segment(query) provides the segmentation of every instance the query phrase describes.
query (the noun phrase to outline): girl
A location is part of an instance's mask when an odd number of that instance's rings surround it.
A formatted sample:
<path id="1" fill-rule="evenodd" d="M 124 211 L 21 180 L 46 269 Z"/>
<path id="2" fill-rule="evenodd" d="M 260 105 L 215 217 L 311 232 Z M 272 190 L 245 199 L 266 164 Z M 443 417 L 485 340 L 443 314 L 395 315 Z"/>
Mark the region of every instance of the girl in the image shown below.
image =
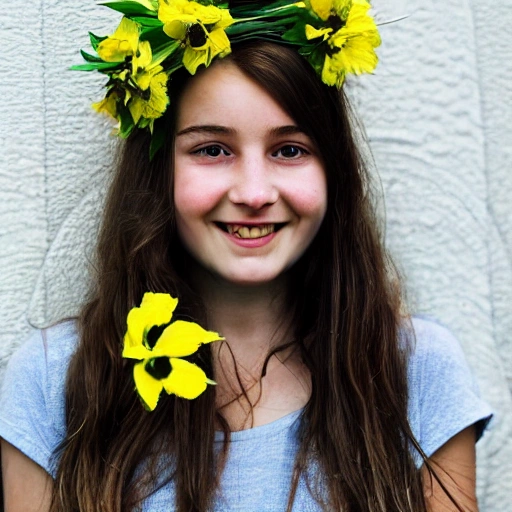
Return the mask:
<path id="1" fill-rule="evenodd" d="M 37 335 L 13 357 L 3 386 L 0 421 L 6 511 L 282 511 L 476 511 L 474 442 L 482 433 L 491 411 L 473 392 L 470 375 L 459 348 L 448 332 L 429 322 L 404 316 L 399 280 L 384 249 L 370 203 L 368 176 L 354 139 L 350 111 L 343 93 L 327 85 L 302 55 L 285 45 L 257 40 L 235 44 L 210 65 L 210 55 L 194 55 L 168 80 L 169 107 L 159 94 L 159 64 L 153 55 L 152 67 L 143 67 L 145 46 L 142 41 L 129 59 L 132 84 L 150 92 L 136 103 L 119 84 L 129 73 L 113 75 L 109 97 L 97 107 L 122 117 L 125 106 L 130 112 L 129 138 L 123 146 L 107 202 L 98 247 L 98 272 L 92 296 L 77 322 L 64 322 Z M 186 46 L 185 54 L 215 40 L 218 49 L 225 18 L 202 26 L 198 36 L 192 22 L 181 35 L 175 25 L 166 29 Z M 343 30 L 312 1 L 308 12 L 327 23 L 324 34 L 313 34 L 319 46 L 326 35 Z M 107 42 L 97 50 L 104 62 L 108 61 Z M 348 11 L 367 2 L 345 2 Z M 167 341 L 173 328 L 183 336 Z M 159 150 L 154 135 L 165 134 Z M 150 117 L 163 108 L 165 116 Z"/>

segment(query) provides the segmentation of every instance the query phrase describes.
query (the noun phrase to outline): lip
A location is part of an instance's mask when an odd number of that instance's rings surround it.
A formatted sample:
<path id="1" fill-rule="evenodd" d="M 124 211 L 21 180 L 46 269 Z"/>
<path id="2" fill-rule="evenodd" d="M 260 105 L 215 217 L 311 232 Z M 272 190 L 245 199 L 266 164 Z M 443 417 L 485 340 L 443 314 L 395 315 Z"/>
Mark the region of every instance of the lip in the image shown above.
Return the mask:
<path id="1" fill-rule="evenodd" d="M 278 232 L 274 232 L 262 237 L 253 239 L 247 238 L 246 239 L 237 237 L 221 230 L 222 234 L 230 241 L 240 247 L 249 248 L 257 248 L 262 247 L 270 243 L 274 239 Z"/>

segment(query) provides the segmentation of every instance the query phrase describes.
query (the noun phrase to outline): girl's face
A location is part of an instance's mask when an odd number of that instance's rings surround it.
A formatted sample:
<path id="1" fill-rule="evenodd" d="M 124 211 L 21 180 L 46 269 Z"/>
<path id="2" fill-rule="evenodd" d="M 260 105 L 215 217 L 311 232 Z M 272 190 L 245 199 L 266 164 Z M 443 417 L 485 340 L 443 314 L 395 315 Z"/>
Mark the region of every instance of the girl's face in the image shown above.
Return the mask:
<path id="1" fill-rule="evenodd" d="M 174 194 L 178 232 L 185 247 L 204 268 L 233 284 L 254 285 L 272 281 L 292 266 L 306 250 L 317 232 L 325 215 L 327 200 L 326 179 L 322 161 L 313 142 L 263 88 L 247 77 L 232 63 L 225 61 L 215 64 L 191 80 L 180 100 L 177 119 L 174 172 Z"/>

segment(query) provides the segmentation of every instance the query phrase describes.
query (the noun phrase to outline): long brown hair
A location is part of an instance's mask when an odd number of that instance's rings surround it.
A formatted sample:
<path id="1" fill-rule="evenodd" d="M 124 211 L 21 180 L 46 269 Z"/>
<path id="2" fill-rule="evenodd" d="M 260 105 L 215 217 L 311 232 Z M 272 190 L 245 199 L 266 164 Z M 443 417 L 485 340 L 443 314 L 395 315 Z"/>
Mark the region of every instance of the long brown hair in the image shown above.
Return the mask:
<path id="1" fill-rule="evenodd" d="M 312 394 L 302 414 L 299 447 L 288 507 L 290 511 L 298 483 L 313 460 L 319 464 L 327 496 L 321 495 L 313 478 L 308 480 L 312 493 L 326 509 L 350 512 L 426 511 L 420 474 L 409 451 L 415 443 L 407 419 L 406 349 L 398 343 L 400 319 L 400 286 L 381 242 L 371 204 L 369 176 L 354 139 L 350 110 L 343 93 L 322 84 L 308 64 L 294 51 L 261 41 L 234 48 L 230 60 L 265 89 L 315 142 L 327 168 L 328 206 L 322 226 L 310 248 L 291 271 L 301 277 L 293 280 L 295 340 L 312 377 Z M 213 450 L 215 428 L 228 428 L 216 406 L 213 386 L 193 402 L 163 395 L 156 412 L 144 412 L 133 388 L 132 364 L 120 358 L 127 311 L 139 303 L 145 291 L 167 292 L 180 297 L 180 315 L 198 320 L 203 317 L 201 301 L 183 275 L 183 261 L 187 256 L 177 236 L 172 191 L 172 152 L 176 105 L 186 78 L 171 80 L 173 102 L 165 119 L 169 140 L 150 163 L 149 138 L 146 132 L 137 132 L 125 143 L 110 190 L 99 240 L 96 285 L 80 317 L 80 342 L 68 372 L 66 394 L 67 434 L 60 451 L 51 511 L 90 511 L 115 512 L 136 509 L 146 495 L 173 479 L 176 490 L 176 505 L 178 512 L 205 512 L 211 509 L 229 447 L 229 434 L 219 455 Z M 214 369 L 209 347 L 203 347 L 196 360 L 211 375 Z"/>

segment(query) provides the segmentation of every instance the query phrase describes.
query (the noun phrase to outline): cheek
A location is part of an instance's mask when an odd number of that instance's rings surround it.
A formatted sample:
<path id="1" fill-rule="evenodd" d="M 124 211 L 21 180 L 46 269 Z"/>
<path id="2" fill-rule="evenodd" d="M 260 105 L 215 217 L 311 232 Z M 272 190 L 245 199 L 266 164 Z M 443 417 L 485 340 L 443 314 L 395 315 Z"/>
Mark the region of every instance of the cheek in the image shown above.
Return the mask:
<path id="1" fill-rule="evenodd" d="M 193 173 L 181 172 L 176 172 L 174 180 L 174 202 L 178 216 L 181 221 L 185 221 L 204 216 L 209 212 L 214 209 L 219 202 L 222 196 L 222 191 L 206 180 L 197 176 Z"/>
<path id="2" fill-rule="evenodd" d="M 323 175 L 312 178 L 297 181 L 297 186 L 289 191 L 289 199 L 298 215 L 315 220 L 320 224 L 326 212 L 327 204 L 327 193 L 326 182 Z"/>

